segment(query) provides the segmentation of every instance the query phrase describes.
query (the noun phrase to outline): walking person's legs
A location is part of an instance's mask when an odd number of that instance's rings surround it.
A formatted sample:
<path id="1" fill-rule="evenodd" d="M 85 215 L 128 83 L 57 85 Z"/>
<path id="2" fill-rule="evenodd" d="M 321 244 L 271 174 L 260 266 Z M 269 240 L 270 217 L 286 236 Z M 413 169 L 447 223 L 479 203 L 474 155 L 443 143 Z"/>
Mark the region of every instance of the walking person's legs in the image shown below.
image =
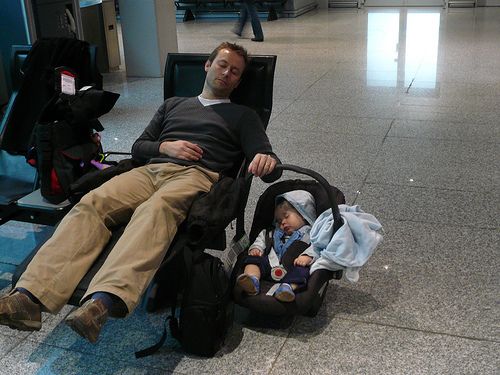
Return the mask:
<path id="1" fill-rule="evenodd" d="M 254 38 L 252 38 L 252 41 L 260 42 L 264 40 L 264 36 L 261 24 L 255 4 L 252 0 L 248 6 L 248 10 L 250 15 L 252 28 L 254 34 Z"/>
<path id="2" fill-rule="evenodd" d="M 233 29 L 233 33 L 241 37 L 244 28 L 248 18 L 249 12 L 248 6 L 246 2 L 241 2 L 240 5 L 240 13 L 239 18 Z"/>

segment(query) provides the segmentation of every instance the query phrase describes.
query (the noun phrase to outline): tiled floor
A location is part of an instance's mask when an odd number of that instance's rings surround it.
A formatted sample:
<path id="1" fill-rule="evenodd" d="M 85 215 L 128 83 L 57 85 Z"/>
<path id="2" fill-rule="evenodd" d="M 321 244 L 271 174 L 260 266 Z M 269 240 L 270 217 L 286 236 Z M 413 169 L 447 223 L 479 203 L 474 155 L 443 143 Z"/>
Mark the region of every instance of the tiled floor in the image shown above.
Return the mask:
<path id="1" fill-rule="evenodd" d="M 320 10 L 295 18 L 263 23 L 265 43 L 253 43 L 247 38 L 238 40 L 230 33 L 231 21 L 178 23 L 178 39 L 180 52 L 207 52 L 223 40 L 238 41 L 255 54 L 278 54 L 274 94 L 274 109 L 268 132 L 275 149 L 283 161 L 315 169 L 346 193 L 348 201 L 375 215 L 384 224 L 385 240 L 364 268 L 358 283 L 332 282 L 324 305 L 316 318 L 297 317 L 289 328 L 278 329 L 250 326 L 240 313 L 224 348 L 215 358 L 204 359 L 182 353 L 171 340 L 154 356 L 136 361 L 133 352 L 153 342 L 162 326 L 162 315 L 147 315 L 140 309 L 127 319 L 110 321 L 97 345 L 87 344 L 60 322 L 71 309 L 68 305 L 58 316 L 46 316 L 43 331 L 29 334 L 0 328 L 0 374 L 250 374 L 500 374 L 499 199 L 500 8 L 457 9 L 367 8 L 360 10 Z M 125 79 L 122 73 L 105 75 L 106 88 L 123 94 L 113 110 L 102 118 L 104 143 L 109 149 L 128 150 L 162 101 L 162 79 Z M 31 229 L 16 224 L 3 228 L 0 256 L 0 288 L 7 290 L 11 271 L 36 237 L 44 228 Z M 264 184 L 256 182 L 248 209 L 249 216 Z"/>

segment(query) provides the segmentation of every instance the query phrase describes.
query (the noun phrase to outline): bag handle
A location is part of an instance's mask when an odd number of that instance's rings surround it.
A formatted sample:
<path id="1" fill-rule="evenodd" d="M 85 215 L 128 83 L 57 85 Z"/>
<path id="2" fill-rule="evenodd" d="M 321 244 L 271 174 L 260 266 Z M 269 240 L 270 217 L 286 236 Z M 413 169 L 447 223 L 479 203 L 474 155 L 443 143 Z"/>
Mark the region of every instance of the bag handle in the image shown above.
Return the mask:
<path id="1" fill-rule="evenodd" d="M 306 175 L 311 177 L 315 179 L 322 187 L 325 191 L 328 197 L 334 220 L 333 226 L 334 234 L 343 224 L 343 220 L 340 213 L 336 199 L 330 187 L 329 183 L 323 176 L 316 172 L 310 169 L 305 168 L 290 164 L 278 164 L 275 166 L 275 170 L 280 171 L 287 170 Z"/>

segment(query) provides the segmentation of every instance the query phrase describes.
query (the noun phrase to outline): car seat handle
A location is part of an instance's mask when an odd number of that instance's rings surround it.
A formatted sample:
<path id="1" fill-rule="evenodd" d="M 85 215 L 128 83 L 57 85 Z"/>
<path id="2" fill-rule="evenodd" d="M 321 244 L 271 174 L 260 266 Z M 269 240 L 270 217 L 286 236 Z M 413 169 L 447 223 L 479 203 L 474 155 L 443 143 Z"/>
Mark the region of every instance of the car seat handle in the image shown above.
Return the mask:
<path id="1" fill-rule="evenodd" d="M 312 170 L 294 165 L 288 164 L 276 164 L 275 170 L 280 171 L 287 170 L 302 174 L 307 175 L 315 179 L 322 187 L 325 191 L 328 197 L 334 220 L 333 226 L 334 234 L 343 224 L 343 220 L 340 214 L 336 198 L 333 193 L 331 186 L 327 180 L 320 174 Z"/>

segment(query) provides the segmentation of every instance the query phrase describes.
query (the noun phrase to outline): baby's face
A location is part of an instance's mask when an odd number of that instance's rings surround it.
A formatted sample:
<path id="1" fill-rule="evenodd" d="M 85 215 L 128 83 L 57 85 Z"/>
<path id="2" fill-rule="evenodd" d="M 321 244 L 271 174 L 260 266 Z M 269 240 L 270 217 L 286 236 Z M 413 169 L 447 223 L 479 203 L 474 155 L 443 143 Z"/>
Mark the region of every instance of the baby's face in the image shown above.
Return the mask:
<path id="1" fill-rule="evenodd" d="M 276 222 L 280 229 L 287 235 L 291 235 L 295 231 L 305 225 L 305 221 L 301 215 L 294 209 L 283 207 L 278 207 L 275 211 L 275 216 Z"/>

